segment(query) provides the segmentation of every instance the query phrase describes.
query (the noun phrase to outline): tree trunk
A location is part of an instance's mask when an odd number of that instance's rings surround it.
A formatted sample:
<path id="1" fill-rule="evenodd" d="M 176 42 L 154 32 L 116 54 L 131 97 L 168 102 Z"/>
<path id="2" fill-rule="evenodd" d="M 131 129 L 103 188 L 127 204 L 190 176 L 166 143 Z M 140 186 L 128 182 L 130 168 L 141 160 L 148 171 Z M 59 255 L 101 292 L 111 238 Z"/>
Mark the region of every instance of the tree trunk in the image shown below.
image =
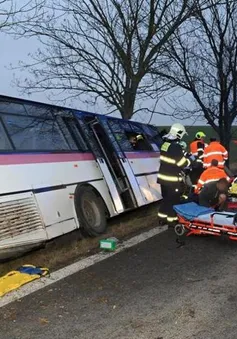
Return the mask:
<path id="1" fill-rule="evenodd" d="M 220 142 L 226 149 L 228 152 L 228 154 L 230 150 L 231 134 L 231 125 L 230 127 L 226 126 L 220 126 L 219 132 Z M 226 163 L 227 167 L 229 164 L 229 158 L 228 161 Z"/>
<path id="2" fill-rule="evenodd" d="M 231 131 L 227 132 L 227 131 L 223 133 L 220 136 L 220 141 L 223 146 L 227 149 L 228 152 L 230 148 L 231 135 Z"/>
<path id="3" fill-rule="evenodd" d="M 135 102 L 136 98 L 137 90 L 139 83 L 138 81 L 134 80 L 132 82 L 131 80 L 129 85 L 129 80 L 128 82 L 127 80 L 127 85 L 125 89 L 124 96 L 124 101 L 123 106 L 121 110 L 121 114 L 123 119 L 131 119 L 134 113 Z"/>

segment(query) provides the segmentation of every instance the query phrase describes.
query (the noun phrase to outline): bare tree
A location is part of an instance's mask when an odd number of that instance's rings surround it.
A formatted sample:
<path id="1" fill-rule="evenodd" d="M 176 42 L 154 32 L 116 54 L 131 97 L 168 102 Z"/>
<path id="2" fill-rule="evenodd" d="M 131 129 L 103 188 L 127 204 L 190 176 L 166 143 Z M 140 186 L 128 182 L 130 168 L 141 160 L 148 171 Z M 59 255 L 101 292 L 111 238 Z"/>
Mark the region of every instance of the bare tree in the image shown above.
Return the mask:
<path id="1" fill-rule="evenodd" d="M 123 118 L 129 119 L 139 110 L 151 111 L 158 101 L 158 93 L 170 88 L 170 82 L 154 81 L 150 71 L 154 63 L 162 69 L 163 63 L 162 54 L 166 43 L 187 18 L 196 13 L 196 0 L 77 0 L 45 0 L 43 20 L 31 20 L 27 25 L 22 25 L 18 33 L 27 37 L 36 36 L 43 45 L 32 57 L 34 61 L 30 64 L 22 63 L 20 66 L 29 70 L 31 75 L 23 84 L 21 80 L 17 84 L 29 93 L 36 91 L 57 90 L 69 93 L 69 97 L 85 97 L 94 102 L 101 97 L 107 105 L 110 113 L 116 110 L 120 112 Z M 152 104 L 150 107 L 144 107 L 144 99 L 149 99 Z M 203 1 L 202 9 L 207 1 Z"/>
<path id="2" fill-rule="evenodd" d="M 199 11 L 196 16 L 187 22 L 186 26 L 176 30 L 172 40 L 170 40 L 166 46 L 166 57 L 168 62 L 165 70 L 161 72 L 157 67 L 154 67 L 154 73 L 159 76 L 162 76 L 192 95 L 194 102 L 194 107 L 190 107 L 183 99 L 183 105 L 175 108 L 174 114 L 184 117 L 198 117 L 203 116 L 218 134 L 222 143 L 228 148 L 231 138 L 231 127 L 237 116 L 237 2 L 228 0 L 220 6 L 211 6 L 216 2 L 213 0 L 209 0 L 209 8 L 204 11 Z"/>
<path id="3" fill-rule="evenodd" d="M 24 24 L 31 20 L 40 18 L 40 10 L 44 0 L 0 0 L 0 32 L 8 32 L 15 26 L 19 24 Z"/>

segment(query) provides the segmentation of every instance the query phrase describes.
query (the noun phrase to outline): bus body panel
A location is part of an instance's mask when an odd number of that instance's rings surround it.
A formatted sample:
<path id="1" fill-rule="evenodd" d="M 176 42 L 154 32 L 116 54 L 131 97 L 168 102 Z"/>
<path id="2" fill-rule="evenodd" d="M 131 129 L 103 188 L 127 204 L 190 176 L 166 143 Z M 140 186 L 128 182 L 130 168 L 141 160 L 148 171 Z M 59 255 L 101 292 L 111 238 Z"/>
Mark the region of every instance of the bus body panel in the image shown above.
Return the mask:
<path id="1" fill-rule="evenodd" d="M 126 157 L 128 158 L 132 168 L 135 175 L 155 173 L 158 173 L 159 165 L 159 158 L 160 154 L 156 152 L 155 153 L 149 152 L 134 152 L 130 153 L 126 153 Z"/>
<path id="2" fill-rule="evenodd" d="M 77 216 L 73 214 L 74 208 L 74 199 L 73 201 L 74 187 L 70 186 L 65 188 L 39 193 L 35 195 L 39 208 L 40 209 L 45 226 L 47 227 L 53 224 L 60 223 L 66 220 L 73 219 Z"/>
<path id="3" fill-rule="evenodd" d="M 14 164 L 0 165 L 0 178 L 5 178 L 5 180 L 1 182 L 1 194 L 10 192 L 19 192 L 27 190 L 48 188 L 59 185 L 66 185 L 81 182 L 86 182 L 94 180 L 102 180 L 103 176 L 95 160 L 91 160 L 81 161 L 77 160 L 68 162 L 62 161 L 60 153 L 58 156 L 58 162 L 40 162 L 40 155 L 34 155 L 34 159 L 35 163 L 19 164 Z M 10 164 L 11 158 L 15 155 L 8 155 L 8 161 Z M 19 155 L 19 161 L 23 162 L 22 155 Z M 66 155 L 63 153 L 62 157 Z"/>
<path id="4" fill-rule="evenodd" d="M 133 152 L 131 153 L 126 153 L 126 155 L 129 160 L 129 162 L 137 179 L 142 192 L 145 198 L 146 203 L 154 202 L 161 199 L 160 185 L 157 184 L 157 176 L 160 163 L 159 160 L 159 152 Z"/>
<path id="5" fill-rule="evenodd" d="M 110 193 L 109 195 L 108 186 L 105 184 L 107 183 L 103 180 L 104 181 L 94 181 L 90 183 L 89 184 L 97 190 L 102 198 L 107 208 L 109 213 L 109 217 L 112 217 L 118 215 L 118 213 L 115 208 L 115 204 L 112 199 Z"/>
<path id="6" fill-rule="evenodd" d="M 146 175 L 146 179 L 147 179 L 149 185 L 149 189 L 153 196 L 153 201 L 157 201 L 162 199 L 161 191 L 160 186 L 161 185 L 157 184 L 157 173 L 153 174 Z"/>
<path id="7" fill-rule="evenodd" d="M 146 176 L 140 176 L 136 178 L 138 182 L 140 188 L 144 198 L 145 204 L 151 203 L 154 202 L 154 198 L 150 190 L 149 184 L 147 180 Z"/>
<path id="8" fill-rule="evenodd" d="M 67 220 L 47 226 L 46 229 L 48 239 L 52 239 L 59 236 L 66 234 L 75 230 L 78 228 L 76 223 L 75 218 L 70 218 L 72 219 Z"/>
<path id="9" fill-rule="evenodd" d="M 105 182 L 108 187 L 108 189 L 106 193 L 106 195 L 110 194 L 114 202 L 115 208 L 117 213 L 121 213 L 125 210 L 124 209 L 121 199 L 119 195 L 118 190 L 112 177 L 107 165 L 104 161 L 104 160 L 99 158 L 97 161 L 101 170 L 103 174 L 103 177 L 106 178 Z"/>
<path id="10" fill-rule="evenodd" d="M 4 259 L 15 254 L 14 250 L 20 253 L 26 250 L 43 243 L 47 240 L 47 236 L 44 223 L 41 217 L 34 195 L 31 193 L 26 193 L 22 194 L 17 194 L 0 197 L 0 259 Z"/>
<path id="11" fill-rule="evenodd" d="M 104 201 L 108 216 L 111 217 L 130 209 L 161 199 L 160 188 L 156 181 L 159 164 L 159 149 L 160 141 L 156 137 L 156 131 L 151 126 L 116 118 L 112 118 L 92 113 L 85 112 L 8 97 L 0 96 L 0 126 L 1 130 L 0 155 L 0 259 L 25 251 L 41 244 L 48 240 L 72 231 L 80 227 L 76 212 L 74 195 L 77 185 L 91 185 L 97 191 Z M 142 135 L 144 143 L 147 147 L 132 151 L 134 147 L 130 139 L 134 134 Z"/>

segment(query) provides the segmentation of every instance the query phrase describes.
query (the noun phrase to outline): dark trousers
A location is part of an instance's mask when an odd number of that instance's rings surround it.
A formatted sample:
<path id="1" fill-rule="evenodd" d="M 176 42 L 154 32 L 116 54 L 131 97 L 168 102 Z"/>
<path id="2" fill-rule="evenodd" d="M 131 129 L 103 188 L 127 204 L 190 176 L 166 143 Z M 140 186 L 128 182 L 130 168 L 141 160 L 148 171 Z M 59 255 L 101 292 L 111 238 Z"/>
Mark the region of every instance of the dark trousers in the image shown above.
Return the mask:
<path id="1" fill-rule="evenodd" d="M 163 219 L 169 223 L 171 223 L 177 220 L 177 216 L 175 210 L 174 212 L 173 206 L 180 203 L 181 196 L 183 192 L 182 185 L 179 183 L 170 183 L 166 184 L 161 184 L 161 191 L 163 199 L 161 203 L 158 215 L 161 219 Z"/>
<path id="2" fill-rule="evenodd" d="M 196 185 L 200 177 L 204 170 L 203 167 L 195 167 L 197 168 L 193 168 L 189 175 L 190 177 L 190 179 L 192 183 L 192 185 Z"/>

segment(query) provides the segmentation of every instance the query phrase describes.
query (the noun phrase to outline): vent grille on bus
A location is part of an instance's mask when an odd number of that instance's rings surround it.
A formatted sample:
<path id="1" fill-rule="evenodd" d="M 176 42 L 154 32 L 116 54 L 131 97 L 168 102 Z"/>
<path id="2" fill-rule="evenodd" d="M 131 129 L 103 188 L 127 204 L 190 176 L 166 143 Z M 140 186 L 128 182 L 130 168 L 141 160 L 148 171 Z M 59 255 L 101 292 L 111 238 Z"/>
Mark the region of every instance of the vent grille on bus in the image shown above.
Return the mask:
<path id="1" fill-rule="evenodd" d="M 37 207 L 33 197 L 27 197 L 22 199 L 5 202 L 0 202 L 0 241 L 8 238 L 12 238 L 43 228 L 42 220 L 37 209 Z"/>

